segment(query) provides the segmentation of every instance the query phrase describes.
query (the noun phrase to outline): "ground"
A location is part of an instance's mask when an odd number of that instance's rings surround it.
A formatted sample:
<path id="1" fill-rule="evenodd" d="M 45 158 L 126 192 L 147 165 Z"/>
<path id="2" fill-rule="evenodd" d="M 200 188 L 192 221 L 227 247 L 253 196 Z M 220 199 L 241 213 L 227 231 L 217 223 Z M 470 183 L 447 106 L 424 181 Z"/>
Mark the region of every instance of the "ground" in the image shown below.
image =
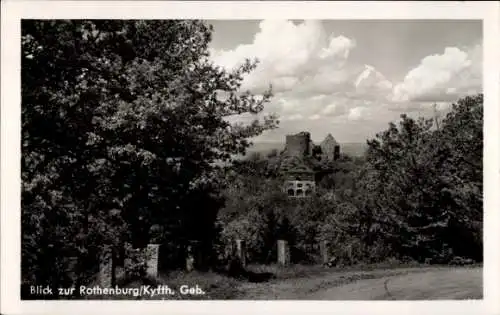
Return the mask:
<path id="1" fill-rule="evenodd" d="M 433 299 L 482 299 L 482 268 L 419 267 L 417 268 L 387 269 L 360 271 L 337 271 L 309 277 L 301 277 L 278 281 L 271 283 L 248 284 L 238 287 L 243 292 L 241 299 L 293 299 L 316 300 L 410 300 Z"/>
<path id="2" fill-rule="evenodd" d="M 319 291 L 308 297 L 308 299 L 329 300 L 403 300 L 456 299 L 478 299 L 482 298 L 482 272 L 481 268 L 468 269 L 449 269 L 431 270 L 423 272 L 418 272 L 402 275 L 387 276 L 377 279 L 369 279 L 358 281 L 348 284 Z"/>
<path id="3" fill-rule="evenodd" d="M 176 272 L 160 276 L 152 286 L 167 285 L 177 293 L 171 296 L 157 296 L 152 299 L 205 299 L 276 300 L 419 300 L 482 299 L 482 266 L 461 267 L 441 266 L 427 266 L 382 268 L 370 266 L 366 267 L 354 267 L 346 269 L 331 269 L 318 266 L 293 266 L 285 268 L 274 266 L 250 266 L 244 277 L 240 278 L 235 278 L 212 272 Z M 182 295 L 179 289 L 183 284 L 193 288 L 197 286 L 203 290 L 204 294 Z M 138 283 L 132 283 L 127 286 L 138 286 Z"/>

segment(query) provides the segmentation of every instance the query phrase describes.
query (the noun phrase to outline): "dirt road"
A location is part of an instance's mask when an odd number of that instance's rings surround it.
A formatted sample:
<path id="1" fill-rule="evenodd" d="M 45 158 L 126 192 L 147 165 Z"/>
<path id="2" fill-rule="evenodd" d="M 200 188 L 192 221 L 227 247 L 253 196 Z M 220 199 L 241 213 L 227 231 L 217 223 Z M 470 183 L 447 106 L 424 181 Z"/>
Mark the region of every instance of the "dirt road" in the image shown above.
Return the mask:
<path id="1" fill-rule="evenodd" d="M 318 276 L 278 281 L 271 283 L 249 284 L 240 288 L 244 294 L 239 298 L 246 299 L 283 299 L 306 300 L 439 300 L 462 299 L 482 299 L 482 267 L 468 268 L 459 267 L 455 268 L 442 267 L 440 268 L 410 268 L 398 270 L 378 270 L 362 272 L 335 272 Z"/>
<path id="2" fill-rule="evenodd" d="M 470 269 L 460 269 L 444 269 L 394 276 L 356 281 L 352 283 L 320 291 L 312 295 L 309 299 L 328 300 L 418 300 L 441 299 L 475 299 L 482 298 L 482 269 L 478 268 Z"/>

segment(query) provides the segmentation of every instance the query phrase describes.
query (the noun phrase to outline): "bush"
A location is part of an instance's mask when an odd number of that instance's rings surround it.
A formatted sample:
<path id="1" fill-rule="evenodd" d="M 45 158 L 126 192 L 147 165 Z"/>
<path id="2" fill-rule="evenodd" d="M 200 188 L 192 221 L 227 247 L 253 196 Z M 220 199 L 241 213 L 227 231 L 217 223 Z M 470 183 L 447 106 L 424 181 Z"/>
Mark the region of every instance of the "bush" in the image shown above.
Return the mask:
<path id="1" fill-rule="evenodd" d="M 222 232 L 222 237 L 225 247 L 226 257 L 230 252 L 232 255 L 232 250 L 235 240 L 240 239 L 246 241 L 248 258 L 252 261 L 260 261 L 264 255 L 265 249 L 265 236 L 264 234 L 267 228 L 267 225 L 261 213 L 259 213 L 256 209 L 230 222 L 225 226 Z"/>
<path id="2" fill-rule="evenodd" d="M 124 268 L 125 274 L 128 279 L 143 279 L 146 275 L 147 267 L 147 263 L 149 259 L 149 255 L 145 249 L 141 249 L 133 248 L 130 244 L 126 244 L 125 251 Z"/>

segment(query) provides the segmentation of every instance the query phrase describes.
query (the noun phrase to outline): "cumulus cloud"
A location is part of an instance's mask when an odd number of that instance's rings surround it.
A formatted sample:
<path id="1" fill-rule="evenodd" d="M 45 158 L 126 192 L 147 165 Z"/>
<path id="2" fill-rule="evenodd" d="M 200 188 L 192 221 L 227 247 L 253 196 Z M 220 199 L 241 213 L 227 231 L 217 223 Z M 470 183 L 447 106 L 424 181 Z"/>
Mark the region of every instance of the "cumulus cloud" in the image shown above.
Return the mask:
<path id="1" fill-rule="evenodd" d="M 281 20 L 264 20 L 259 23 L 259 29 L 250 44 L 242 44 L 232 49 L 211 49 L 211 57 L 214 62 L 228 69 L 232 69 L 243 63 L 246 58 L 255 58 L 259 60 L 257 68 L 244 79 L 242 89 L 258 93 L 266 89 L 271 83 L 275 95 L 272 102 L 265 110 L 278 113 L 283 121 L 292 121 L 300 119 L 316 120 L 322 117 L 335 117 L 347 114 L 352 105 L 349 99 L 385 98 L 392 90 L 392 84 L 385 76 L 370 65 L 358 64 L 350 59 L 351 52 L 356 46 L 356 41 L 344 35 L 326 32 L 321 21 L 313 20 L 297 24 L 291 21 Z"/>
<path id="2" fill-rule="evenodd" d="M 322 106 L 321 114 L 328 117 L 334 117 L 341 116 L 345 115 L 348 111 L 349 107 L 352 106 L 352 100 L 344 98 L 333 97 L 331 98 L 331 102 L 327 105 L 323 107 Z"/>
<path id="3" fill-rule="evenodd" d="M 349 110 L 348 119 L 351 120 L 360 120 L 363 116 L 363 115 L 366 110 L 366 108 L 362 107 L 354 107 L 356 108 L 352 108 Z"/>
<path id="4" fill-rule="evenodd" d="M 343 71 L 351 51 L 356 45 L 354 40 L 342 35 L 326 34 L 320 21 L 308 21 L 298 24 L 284 20 L 265 20 L 260 22 L 260 31 L 255 35 L 252 44 L 240 45 L 230 50 L 211 50 L 211 55 L 214 62 L 226 68 L 231 69 L 239 65 L 247 58 L 260 60 L 257 69 L 245 78 L 242 88 L 256 91 L 267 88 L 269 84 L 273 84 L 273 89 L 278 92 L 290 90 L 297 87 L 317 87 L 320 82 L 326 88 L 322 89 L 329 92 L 335 85 L 344 83 L 351 78 Z"/>
<path id="5" fill-rule="evenodd" d="M 342 116 L 347 114 L 349 108 L 358 103 L 358 101 L 343 97 L 337 94 L 327 95 L 319 95 L 306 98 L 297 98 L 292 95 L 280 94 L 276 99 L 270 103 L 266 110 L 272 112 L 281 114 L 282 119 L 287 120 L 297 119 L 298 115 L 302 117 L 306 117 L 310 120 L 317 120 L 323 118 L 329 118 Z"/>
<path id="6" fill-rule="evenodd" d="M 355 39 L 340 33 L 326 33 L 321 21 L 306 21 L 298 24 L 290 21 L 278 20 L 260 21 L 259 29 L 250 43 L 238 45 L 232 49 L 211 49 L 211 58 L 215 63 L 228 69 L 232 69 L 243 63 L 247 58 L 260 60 L 257 68 L 244 79 L 242 89 L 258 94 L 272 85 L 274 96 L 271 101 L 265 108 L 266 113 L 277 113 L 281 122 L 280 128 L 262 136 L 266 139 L 282 139 L 285 134 L 308 130 L 314 133 L 323 130 L 331 132 L 340 128 L 348 128 L 351 133 L 363 130 L 385 128 L 387 122 L 399 118 L 400 113 L 429 114 L 449 110 L 449 103 L 466 94 L 480 92 L 482 84 L 482 45 L 467 47 L 448 47 L 437 54 L 426 56 L 408 72 L 400 82 L 393 81 L 378 69 L 359 56 L 364 54 L 353 54 L 357 44 Z M 250 122 L 256 116 L 237 116 L 234 121 Z M 358 56 L 357 62 L 351 58 Z M 375 66 L 376 61 L 371 60 Z"/>
<path id="7" fill-rule="evenodd" d="M 299 114 L 291 114 L 293 115 L 285 116 L 280 120 L 285 121 L 295 121 L 303 119 L 303 116 Z"/>
<path id="8" fill-rule="evenodd" d="M 354 83 L 355 88 L 357 93 L 364 95 L 370 94 L 375 96 L 378 95 L 386 97 L 392 92 L 393 84 L 380 72 L 376 70 L 373 66 L 369 65 L 365 65 L 363 70 L 357 77 Z"/>
<path id="9" fill-rule="evenodd" d="M 442 54 L 431 55 L 423 58 L 419 65 L 408 72 L 403 81 L 394 87 L 392 100 L 397 101 L 452 101 L 465 94 L 476 93 L 481 91 L 482 61 L 482 45 L 477 45 L 468 49 L 460 49 L 456 47 L 447 47 Z"/>
<path id="10" fill-rule="evenodd" d="M 328 115 L 335 113 L 337 113 L 339 110 L 339 108 L 337 104 L 331 104 L 327 106 L 326 106 L 322 111 L 323 114 Z"/>

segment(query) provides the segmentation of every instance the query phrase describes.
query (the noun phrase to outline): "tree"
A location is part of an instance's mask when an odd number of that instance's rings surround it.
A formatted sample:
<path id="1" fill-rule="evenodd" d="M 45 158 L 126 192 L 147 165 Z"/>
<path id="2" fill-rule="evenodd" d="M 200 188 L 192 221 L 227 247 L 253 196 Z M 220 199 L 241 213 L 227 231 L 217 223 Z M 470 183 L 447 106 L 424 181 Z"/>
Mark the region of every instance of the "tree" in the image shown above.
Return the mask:
<path id="1" fill-rule="evenodd" d="M 398 127 L 393 123 L 384 131 L 368 142 L 367 163 L 362 190 L 368 199 L 364 204 L 375 210 L 367 210 L 366 221 L 372 226 L 376 226 L 377 233 L 384 235 L 385 241 L 391 244 L 395 252 L 421 260 L 432 257 L 437 259 L 446 260 L 457 254 L 474 258 L 478 260 L 482 259 L 480 253 L 481 244 L 478 227 L 481 221 L 482 201 L 482 95 L 462 99 L 452 106 L 451 111 L 436 129 L 432 119 L 427 120 L 422 118 L 415 120 L 403 115 Z M 470 245 L 466 251 L 459 243 L 467 239 Z"/>
<path id="2" fill-rule="evenodd" d="M 453 104 L 452 111 L 444 118 L 441 129 L 436 133 L 442 140 L 440 165 L 445 171 L 440 179 L 447 184 L 447 188 L 444 192 L 452 202 L 453 210 L 450 214 L 449 233 L 443 236 L 453 247 L 455 252 L 460 255 L 473 258 L 478 261 L 482 260 L 482 247 L 483 231 L 482 227 L 483 215 L 483 94 L 466 97 Z"/>
<path id="3" fill-rule="evenodd" d="M 243 113 L 259 114 L 271 96 L 270 90 L 259 97 L 240 90 L 243 77 L 255 68 L 258 63 L 247 60 L 234 70 L 226 71 L 210 62 L 208 50 L 212 28 L 202 21 L 129 21 L 125 20 L 71 21 L 46 21 L 24 20 L 22 24 L 22 257 L 23 277 L 33 283 L 58 285 L 63 276 L 55 275 L 54 263 L 63 275 L 67 269 L 69 256 L 78 256 L 83 269 L 86 257 L 97 257 L 104 243 L 118 248 L 124 242 L 130 242 L 136 247 L 144 246 L 149 240 L 152 222 L 164 228 L 163 242 L 195 237 L 203 239 L 205 235 L 193 235 L 193 221 L 203 219 L 207 225 L 212 224 L 221 202 L 217 193 L 221 184 L 216 174 L 220 162 L 228 162 L 234 154 L 243 153 L 249 145 L 248 139 L 276 126 L 276 116 L 267 116 L 248 125 L 231 125 L 226 118 Z M 201 207 L 192 200 L 214 200 Z"/>

